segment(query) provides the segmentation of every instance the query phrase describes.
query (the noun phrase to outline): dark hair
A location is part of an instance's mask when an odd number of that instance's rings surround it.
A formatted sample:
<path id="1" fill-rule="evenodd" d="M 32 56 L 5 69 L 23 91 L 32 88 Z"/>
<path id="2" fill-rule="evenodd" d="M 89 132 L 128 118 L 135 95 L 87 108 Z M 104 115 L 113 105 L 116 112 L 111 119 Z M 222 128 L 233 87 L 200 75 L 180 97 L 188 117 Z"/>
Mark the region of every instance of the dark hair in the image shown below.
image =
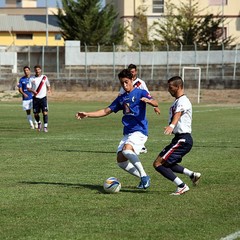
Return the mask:
<path id="1" fill-rule="evenodd" d="M 132 79 L 133 78 L 132 74 L 129 69 L 124 69 L 118 74 L 118 78 L 120 79 L 125 78 Z"/>
<path id="2" fill-rule="evenodd" d="M 137 70 L 137 66 L 133 64 L 130 64 L 128 67 L 129 70 L 133 69 Z"/>
<path id="3" fill-rule="evenodd" d="M 168 80 L 168 83 L 173 82 L 174 85 L 176 86 L 180 86 L 182 89 L 183 85 L 183 81 L 181 77 L 179 76 L 175 76 L 171 78 Z"/>
<path id="4" fill-rule="evenodd" d="M 35 64 L 34 69 L 39 68 L 41 69 L 41 66 L 40 65 L 36 65 Z"/>
<path id="5" fill-rule="evenodd" d="M 28 69 L 30 70 L 30 67 L 29 66 L 25 66 L 24 65 L 23 70 Z"/>

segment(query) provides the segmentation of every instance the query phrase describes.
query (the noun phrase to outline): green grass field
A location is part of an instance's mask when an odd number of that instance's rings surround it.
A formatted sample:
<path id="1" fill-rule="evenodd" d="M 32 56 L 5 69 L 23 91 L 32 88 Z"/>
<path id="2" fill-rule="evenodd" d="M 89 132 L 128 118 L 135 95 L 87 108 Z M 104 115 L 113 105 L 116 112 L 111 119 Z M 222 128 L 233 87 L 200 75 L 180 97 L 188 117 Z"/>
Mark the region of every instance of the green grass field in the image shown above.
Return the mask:
<path id="1" fill-rule="evenodd" d="M 239 183 L 240 155 L 240 106 L 223 106 L 193 105 L 193 130 L 194 146 L 192 150 L 183 160 L 183 165 L 191 169 L 202 173 L 202 178 L 198 187 L 192 187 L 188 177 L 180 176 L 190 187 L 190 191 L 182 196 L 169 196 L 175 189 L 175 185 L 165 179 L 153 169 L 152 163 L 159 152 L 173 137 L 163 135 L 163 129 L 167 122 L 170 103 L 160 105 L 162 112 L 160 117 L 156 115 L 152 109 L 148 107 L 149 128 L 150 132 L 147 144 L 148 153 L 140 156 L 147 173 L 151 176 L 151 187 L 145 191 L 136 189 L 139 180 L 121 170 L 116 164 L 116 148 L 122 136 L 121 113 L 115 114 L 99 119 L 86 119 L 78 121 L 73 117 L 78 110 L 95 110 L 105 107 L 108 103 L 78 102 L 50 102 L 49 123 L 49 133 L 38 132 L 29 129 L 25 115 L 21 108 L 21 99 L 14 102 L 0 102 L 0 197 L 0 206 L 1 210 L 0 219 L 0 239 L 35 240 L 105 239 L 120 240 L 126 239 L 199 240 L 218 240 L 230 234 L 240 231 L 240 192 Z M 102 187 L 104 180 L 112 176 L 119 178 L 122 184 L 121 192 L 117 194 L 105 194 Z"/>

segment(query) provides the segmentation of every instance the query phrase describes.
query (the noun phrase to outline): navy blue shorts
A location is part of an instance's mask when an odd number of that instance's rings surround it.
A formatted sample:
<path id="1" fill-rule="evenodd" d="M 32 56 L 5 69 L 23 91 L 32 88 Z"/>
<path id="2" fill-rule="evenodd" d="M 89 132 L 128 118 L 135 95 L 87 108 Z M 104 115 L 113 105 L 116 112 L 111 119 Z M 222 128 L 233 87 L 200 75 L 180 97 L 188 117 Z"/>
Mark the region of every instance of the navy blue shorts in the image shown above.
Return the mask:
<path id="1" fill-rule="evenodd" d="M 42 112 L 48 112 L 48 110 L 47 97 L 41 98 L 42 99 L 33 97 L 33 112 L 34 114 Z"/>
<path id="2" fill-rule="evenodd" d="M 172 165 L 178 163 L 179 163 L 182 161 L 182 157 L 188 153 L 191 149 L 193 144 L 193 140 L 191 134 L 187 133 L 183 133 L 185 134 L 176 134 L 174 138 L 172 139 L 171 143 L 162 150 L 159 155 L 160 156 L 165 160 L 166 165 Z"/>

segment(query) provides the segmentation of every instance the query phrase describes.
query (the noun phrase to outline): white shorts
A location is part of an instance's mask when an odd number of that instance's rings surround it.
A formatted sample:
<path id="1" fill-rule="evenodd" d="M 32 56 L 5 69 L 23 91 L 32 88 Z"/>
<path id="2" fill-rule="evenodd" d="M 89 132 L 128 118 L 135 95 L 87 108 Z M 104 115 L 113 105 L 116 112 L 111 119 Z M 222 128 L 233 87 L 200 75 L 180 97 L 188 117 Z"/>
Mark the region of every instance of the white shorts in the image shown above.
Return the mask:
<path id="1" fill-rule="evenodd" d="M 141 150 L 145 145 L 146 142 L 148 138 L 149 137 L 140 132 L 135 132 L 124 136 L 120 142 L 118 148 L 117 153 L 121 151 L 122 151 L 124 145 L 129 144 L 132 146 L 136 154 L 139 155 Z"/>
<path id="2" fill-rule="evenodd" d="M 31 110 L 33 105 L 32 104 L 32 99 L 28 100 L 23 100 L 22 102 L 22 106 L 23 110 Z"/>

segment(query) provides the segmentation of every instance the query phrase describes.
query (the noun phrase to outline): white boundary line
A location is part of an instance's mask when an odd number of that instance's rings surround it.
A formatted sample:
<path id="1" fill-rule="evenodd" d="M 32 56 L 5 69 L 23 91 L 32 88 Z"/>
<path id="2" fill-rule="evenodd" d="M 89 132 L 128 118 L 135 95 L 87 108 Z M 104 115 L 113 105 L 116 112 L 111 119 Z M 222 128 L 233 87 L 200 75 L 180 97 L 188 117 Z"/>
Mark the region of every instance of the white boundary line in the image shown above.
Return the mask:
<path id="1" fill-rule="evenodd" d="M 236 232 L 225 237 L 220 239 L 221 240 L 234 240 L 238 238 L 239 236 L 240 238 L 240 231 Z"/>

